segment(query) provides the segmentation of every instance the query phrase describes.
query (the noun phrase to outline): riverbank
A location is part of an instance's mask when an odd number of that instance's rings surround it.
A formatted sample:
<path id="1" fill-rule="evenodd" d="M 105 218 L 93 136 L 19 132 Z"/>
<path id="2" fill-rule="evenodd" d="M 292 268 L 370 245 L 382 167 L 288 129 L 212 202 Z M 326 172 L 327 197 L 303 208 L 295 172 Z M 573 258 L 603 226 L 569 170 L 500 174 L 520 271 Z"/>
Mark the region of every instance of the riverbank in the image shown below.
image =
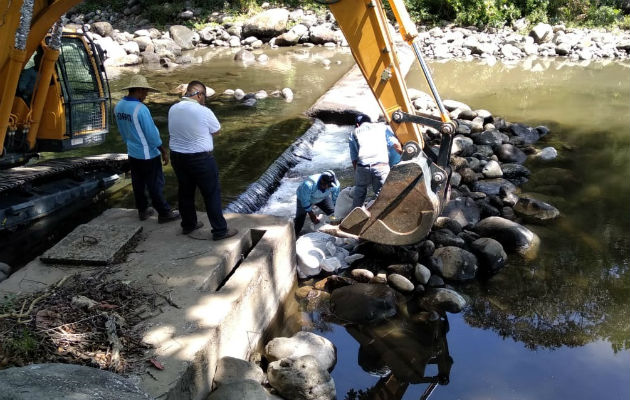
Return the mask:
<path id="1" fill-rule="evenodd" d="M 217 13 L 204 17 L 191 10 L 179 14 L 172 24 L 160 30 L 139 14 L 142 10 L 137 0 L 130 0 L 124 14 L 98 10 L 87 14 L 69 13 L 63 23 L 87 27 L 94 39 L 106 52 L 106 66 L 126 66 L 143 64 L 168 68 L 196 62 L 186 51 L 207 47 L 225 47 L 244 50 L 245 54 L 254 51 L 258 54 L 278 46 L 311 46 L 347 47 L 347 42 L 335 23 L 334 17 L 329 11 L 277 8 L 265 9 L 260 13 L 247 17 Z M 494 62 L 498 60 L 514 61 L 529 57 L 559 57 L 571 60 L 630 59 L 630 31 L 565 27 L 563 24 L 552 25 L 541 23 L 532 26 L 525 20 L 519 20 L 511 26 L 499 29 L 491 28 L 460 27 L 452 25 L 431 28 L 420 26 L 418 39 L 426 58 L 439 60 L 456 59 L 472 60 L 479 59 Z M 264 58 L 244 56 L 246 62 L 265 62 Z M 193 28 L 189 28 L 192 20 L 196 21 Z"/>

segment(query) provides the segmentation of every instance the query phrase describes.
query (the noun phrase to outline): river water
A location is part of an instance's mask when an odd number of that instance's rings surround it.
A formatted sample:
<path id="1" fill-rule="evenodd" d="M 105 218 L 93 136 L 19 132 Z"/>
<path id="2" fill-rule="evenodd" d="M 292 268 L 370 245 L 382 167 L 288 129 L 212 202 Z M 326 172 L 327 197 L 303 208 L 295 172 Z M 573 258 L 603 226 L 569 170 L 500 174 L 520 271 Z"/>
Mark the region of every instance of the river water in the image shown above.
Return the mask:
<path id="1" fill-rule="evenodd" d="M 461 314 L 449 315 L 449 329 L 402 319 L 368 332 L 340 326 L 326 319 L 317 309 L 308 311 L 306 318 L 312 320 L 312 330 L 332 340 L 338 348 L 338 363 L 332 372 L 339 399 L 380 398 L 363 394 L 371 388 L 391 390 L 381 399 L 419 399 L 429 387 L 430 377 L 437 374 L 436 362 L 444 364 L 445 352 L 453 360 L 449 384 L 436 387 L 431 399 L 630 399 L 630 192 L 630 64 L 618 62 L 577 64 L 541 59 L 510 65 L 452 61 L 430 64 L 442 97 L 462 101 L 476 108 L 483 108 L 512 122 L 549 126 L 551 132 L 539 146 L 554 146 L 560 154 L 556 161 L 526 164 L 534 173 L 523 189 L 559 207 L 563 217 L 550 226 L 528 226 L 540 236 L 543 244 L 538 258 L 527 262 L 510 255 L 507 267 L 491 279 L 457 288 L 470 300 L 470 306 Z M 282 151 L 309 126 L 301 114 L 348 69 L 352 62 L 348 53 L 323 50 L 281 49 L 270 52 L 267 66 L 234 64 L 231 52 L 208 51 L 200 54 L 206 62 L 169 72 L 142 70 L 158 88 L 166 90 L 191 79 L 200 79 L 218 92 L 239 87 L 247 91 L 282 89 L 289 86 L 295 93 L 295 101 L 287 104 L 280 99 L 266 99 L 253 109 L 243 108 L 230 101 L 214 98 L 209 103 L 224 126 L 215 143 L 226 204 L 257 178 Z M 302 175 L 334 167 L 344 178 L 349 164 L 346 141 L 348 128 L 330 125 L 314 144 L 315 160 L 299 164 L 284 180 L 263 211 L 289 217 L 293 211 L 294 191 Z M 148 102 L 166 140 L 165 115 L 176 96 L 151 95 Z M 119 98 L 130 71 L 126 70 L 112 80 L 114 95 Z M 175 179 L 170 168 L 166 168 L 168 201 L 176 202 Z M 130 191 L 124 191 L 112 200 L 111 206 L 133 207 Z M 108 140 L 106 151 L 125 151 L 115 131 Z M 425 89 L 420 73 L 412 69 L 408 78 L 410 87 Z M 328 69 L 321 65 L 324 57 L 334 61 Z M 89 152 L 103 152 L 103 146 Z"/>

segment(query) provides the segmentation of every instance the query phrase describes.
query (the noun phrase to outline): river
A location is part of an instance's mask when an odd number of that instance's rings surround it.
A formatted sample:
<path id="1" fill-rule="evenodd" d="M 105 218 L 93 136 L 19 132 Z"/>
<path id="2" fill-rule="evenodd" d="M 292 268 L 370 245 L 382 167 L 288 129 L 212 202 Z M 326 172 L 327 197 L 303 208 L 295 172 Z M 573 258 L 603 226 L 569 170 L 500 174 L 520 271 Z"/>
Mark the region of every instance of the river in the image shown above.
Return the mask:
<path id="1" fill-rule="evenodd" d="M 415 376 L 389 381 L 398 392 L 386 399 L 419 399 L 429 386 L 420 377 L 438 374 L 430 352 L 446 347 L 453 362 L 449 384 L 436 387 L 431 399 L 630 399 L 630 111 L 630 64 L 626 62 L 597 62 L 580 64 L 541 59 L 510 65 L 452 61 L 430 64 L 443 98 L 459 99 L 475 108 L 483 108 L 510 121 L 550 127 L 551 133 L 538 145 L 556 147 L 560 157 L 548 163 L 526 163 L 534 174 L 522 190 L 532 192 L 560 209 L 563 217 L 549 226 L 527 226 L 540 236 L 543 244 L 539 258 L 528 262 L 511 255 L 507 267 L 491 279 L 457 288 L 470 299 L 470 306 L 461 314 L 449 315 L 449 330 L 429 334 L 430 340 L 421 340 L 427 333 L 423 327 L 403 320 L 371 333 L 377 341 L 359 345 L 360 332 L 329 322 L 316 310 L 308 310 L 314 331 L 332 340 L 338 348 L 338 362 L 333 372 L 339 399 L 359 399 L 371 387 L 384 387 L 388 380 L 376 375 L 407 368 L 417 368 Z M 259 175 L 309 124 L 300 114 L 345 72 L 352 61 L 349 53 L 324 50 L 281 49 L 268 52 L 270 60 L 266 66 L 235 64 L 231 52 L 206 51 L 204 63 L 170 71 L 143 71 L 158 88 L 166 90 L 192 79 L 200 79 L 218 92 L 239 87 L 247 91 L 290 88 L 296 93 L 293 104 L 277 99 L 265 99 L 255 108 L 243 108 L 218 96 L 209 102 L 224 126 L 215 144 L 225 202 L 232 200 Z M 324 167 L 347 168 L 345 128 L 330 126 L 314 146 L 319 159 L 295 167 L 300 175 Z M 296 179 L 287 177 L 265 210 L 287 216 L 291 213 Z M 150 95 L 148 102 L 166 140 L 165 116 L 168 105 L 176 100 L 176 96 Z M 175 179 L 170 167 L 166 168 L 168 200 L 175 203 Z M 129 190 L 112 199 L 111 205 L 133 207 Z M 129 75 L 129 70 L 111 80 L 116 99 Z M 418 70 L 411 70 L 408 80 L 410 87 L 425 89 Z M 115 130 L 108 140 L 107 151 L 124 151 Z M 333 61 L 329 69 L 322 66 L 324 57 Z"/>

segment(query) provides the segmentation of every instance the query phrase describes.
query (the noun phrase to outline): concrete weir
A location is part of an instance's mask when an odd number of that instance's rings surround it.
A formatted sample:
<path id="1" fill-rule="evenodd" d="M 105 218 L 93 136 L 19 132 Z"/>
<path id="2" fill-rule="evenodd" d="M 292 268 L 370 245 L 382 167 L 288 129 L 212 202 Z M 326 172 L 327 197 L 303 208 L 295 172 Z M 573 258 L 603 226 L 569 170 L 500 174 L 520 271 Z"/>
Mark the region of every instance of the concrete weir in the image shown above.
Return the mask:
<path id="1" fill-rule="evenodd" d="M 200 212 L 198 218 L 207 225 L 190 236 L 183 235 L 178 222 L 158 224 L 155 216 L 143 222 L 138 220 L 137 211 L 126 209 L 109 209 L 89 223 L 102 226 L 143 227 L 137 242 L 122 262 L 115 264 L 112 273 L 102 278 L 127 281 L 168 298 L 170 303 L 161 307 L 162 312 L 146 319 L 145 341 L 154 346 L 152 356 L 164 366 L 163 370 L 154 369 L 140 375 L 140 388 L 156 399 L 204 399 L 210 391 L 217 361 L 225 355 L 245 359 L 257 348 L 265 330 L 295 283 L 295 240 L 292 225 L 285 219 L 262 215 L 226 214 L 229 226 L 237 228 L 240 232 L 232 238 L 216 242 L 211 240 L 206 215 Z M 64 277 L 79 272 L 92 272 L 105 267 L 90 265 L 47 265 L 37 258 L 0 284 L 0 295 L 40 291 L 58 282 Z"/>

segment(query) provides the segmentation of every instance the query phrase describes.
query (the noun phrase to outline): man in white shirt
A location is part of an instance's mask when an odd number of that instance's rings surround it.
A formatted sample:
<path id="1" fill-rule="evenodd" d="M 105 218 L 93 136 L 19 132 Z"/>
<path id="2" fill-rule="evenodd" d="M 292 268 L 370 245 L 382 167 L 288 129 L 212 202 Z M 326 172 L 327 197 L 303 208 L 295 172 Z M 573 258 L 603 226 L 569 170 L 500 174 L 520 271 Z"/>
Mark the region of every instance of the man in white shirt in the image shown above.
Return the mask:
<path id="1" fill-rule="evenodd" d="M 181 217 L 182 233 L 188 234 L 202 227 L 203 223 L 197 221 L 197 217 L 194 198 L 197 186 L 203 196 L 212 232 L 213 240 L 221 240 L 233 236 L 237 233 L 237 229 L 228 229 L 227 224 L 222 212 L 218 168 L 213 153 L 213 135 L 219 134 L 220 124 L 212 111 L 205 106 L 206 94 L 206 86 L 200 81 L 191 81 L 188 85 L 184 97 L 177 103 L 170 108 L 168 115 L 168 126 L 170 137 L 169 143 L 172 165 L 178 180 L 178 198 Z"/>

